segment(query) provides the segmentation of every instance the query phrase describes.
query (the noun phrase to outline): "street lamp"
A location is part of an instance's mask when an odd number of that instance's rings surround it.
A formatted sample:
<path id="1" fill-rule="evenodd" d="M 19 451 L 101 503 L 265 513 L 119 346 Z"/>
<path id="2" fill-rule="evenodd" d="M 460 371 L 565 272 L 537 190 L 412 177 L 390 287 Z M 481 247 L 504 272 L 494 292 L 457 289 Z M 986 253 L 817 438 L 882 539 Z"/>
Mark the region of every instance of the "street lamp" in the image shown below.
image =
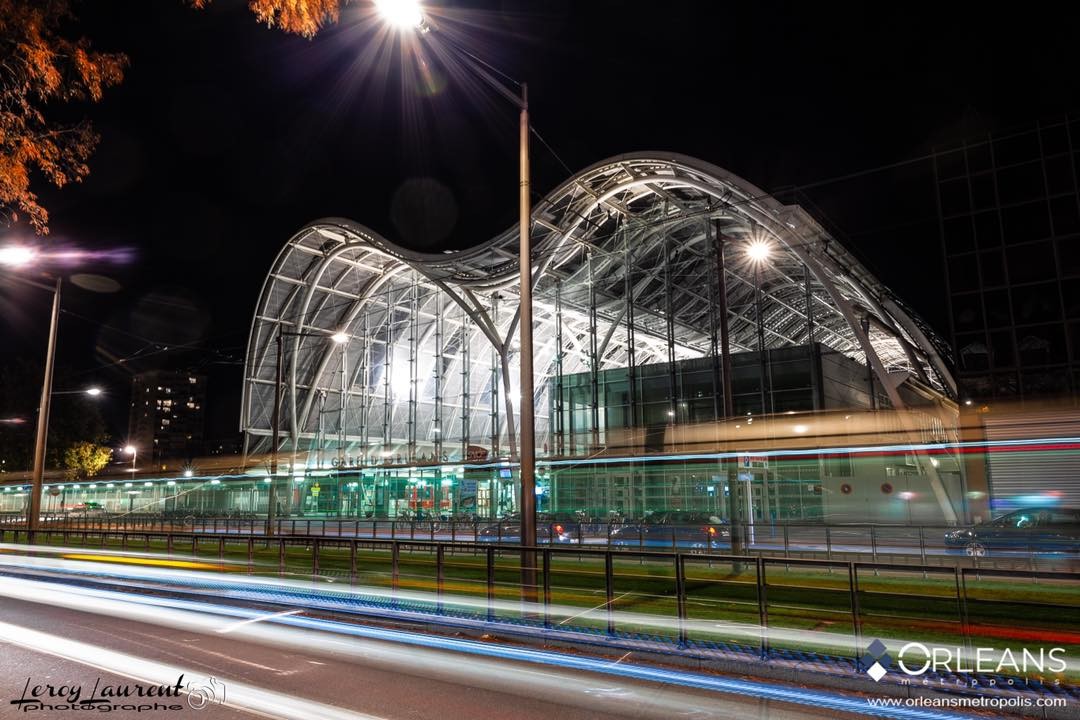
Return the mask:
<path id="1" fill-rule="evenodd" d="M 28 265 L 34 260 L 36 253 L 33 248 L 22 246 L 14 245 L 0 248 L 0 265 L 11 267 L 22 267 Z"/>
<path id="2" fill-rule="evenodd" d="M 58 274 L 53 283 L 47 284 L 26 278 L 16 278 L 18 282 L 51 291 L 53 296 L 43 380 L 39 407 L 35 441 L 34 460 L 27 525 L 30 542 L 34 542 L 34 535 L 40 524 L 40 517 L 46 441 L 51 398 L 53 394 L 52 387 L 61 295 L 62 277 Z M 0 246 L 0 268 L 21 269 L 38 262 L 39 254 L 35 248 L 19 245 Z M 84 392 L 92 396 L 100 395 L 100 389 L 90 388 Z"/>
<path id="3" fill-rule="evenodd" d="M 280 416 L 282 387 L 284 383 L 284 360 L 283 337 L 328 337 L 333 343 L 342 346 L 342 374 L 341 389 L 342 393 L 339 426 L 339 432 L 342 444 L 341 450 L 344 451 L 344 417 L 347 387 L 345 347 L 351 338 L 343 329 L 329 335 L 325 333 L 284 331 L 279 329 L 276 336 L 276 373 L 272 420 L 272 443 L 270 465 L 271 482 L 268 489 L 267 536 L 273 535 L 276 509 L 276 483 L 272 480 L 277 476 L 278 462 L 278 451 L 280 431 Z"/>
<path id="4" fill-rule="evenodd" d="M 61 296 L 61 277 L 57 276 L 53 285 L 47 285 L 30 280 L 22 280 L 27 283 L 53 292 L 53 296 L 43 382 L 41 392 L 35 439 L 34 461 L 27 524 L 31 544 L 34 540 L 34 534 L 38 528 L 40 519 L 46 441 L 51 398 L 57 334 Z M 0 266 L 18 269 L 31 265 L 38 255 L 34 249 L 24 246 L 13 245 L 0 248 Z"/>
<path id="5" fill-rule="evenodd" d="M 128 444 L 124 449 L 124 451 L 132 456 L 132 467 L 131 472 L 135 473 L 136 471 L 137 448 L 135 446 Z"/>
<path id="6" fill-rule="evenodd" d="M 423 27 L 423 16 L 420 4 L 417 0 L 376 0 L 375 5 L 379 14 L 391 25 L 399 29 L 405 30 Z"/>
<path id="7" fill-rule="evenodd" d="M 92 387 L 76 390 L 55 391 L 51 393 L 52 396 L 77 395 L 87 395 L 91 397 L 99 397 L 103 392 L 101 388 L 94 386 Z"/>
<path id="8" fill-rule="evenodd" d="M 771 253 L 771 249 L 768 243 L 762 240 L 757 240 L 748 245 L 746 250 L 747 256 L 755 263 L 760 263 L 766 260 Z"/>
<path id="9" fill-rule="evenodd" d="M 479 61 L 464 52 L 468 66 L 490 86 L 519 109 L 519 232 L 520 306 L 519 327 L 520 355 L 520 427 L 519 431 L 521 543 L 522 547 L 534 547 L 536 543 L 536 528 L 534 410 L 532 315 L 532 281 L 530 224 L 531 216 L 528 95 L 526 83 L 520 83 L 520 95 L 514 94 L 493 76 Z M 433 28 L 425 24 L 419 0 L 381 0 L 376 3 L 378 11 L 388 23 L 400 29 L 413 29 L 425 35 Z M 530 552 L 522 556 L 522 584 L 528 601 L 535 596 L 536 579 L 535 556 Z"/>
<path id="10" fill-rule="evenodd" d="M 767 372 L 767 362 L 765 354 L 765 347 L 760 270 L 771 254 L 771 247 L 769 243 L 761 238 L 751 242 L 746 248 L 746 254 L 753 266 L 754 280 L 754 296 L 759 359 L 761 376 L 759 384 L 760 392 L 761 411 L 763 415 L 768 413 L 766 384 Z"/>
<path id="11" fill-rule="evenodd" d="M 766 355 L 763 319 L 763 313 L 761 283 L 761 269 L 771 255 L 771 245 L 764 239 L 759 238 L 751 241 L 744 249 L 753 269 L 754 297 L 759 365 L 759 391 L 762 416 L 769 414 L 769 401 L 771 394 L 771 388 L 767 387 L 768 377 L 768 361 Z M 747 520 L 753 533 L 753 511 L 749 506 L 752 501 L 753 492 L 749 481 L 745 489 Z M 766 490 L 763 504 L 765 517 L 768 517 L 769 498 L 767 493 L 768 483 L 768 470 L 766 467 L 763 471 L 763 486 Z M 751 533 L 751 543 L 754 537 Z M 740 542 L 744 539 L 740 537 Z"/>

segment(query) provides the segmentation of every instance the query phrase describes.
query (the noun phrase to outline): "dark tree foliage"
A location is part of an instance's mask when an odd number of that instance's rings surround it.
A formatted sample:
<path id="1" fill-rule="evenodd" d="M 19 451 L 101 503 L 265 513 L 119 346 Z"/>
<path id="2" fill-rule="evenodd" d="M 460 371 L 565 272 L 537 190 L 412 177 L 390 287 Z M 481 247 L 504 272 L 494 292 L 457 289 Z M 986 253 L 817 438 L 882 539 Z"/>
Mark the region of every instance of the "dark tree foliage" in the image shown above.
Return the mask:
<path id="1" fill-rule="evenodd" d="M 75 20 L 68 0 L 0 0 L 0 225 L 24 220 L 40 235 L 48 232 L 48 213 L 32 188 L 39 177 L 57 186 L 79 181 L 89 173 L 87 162 L 99 139 L 88 121 L 66 122 L 58 119 L 57 106 L 66 103 L 100 100 L 105 89 L 121 82 L 127 59 L 123 54 L 95 52 L 86 38 L 70 35 Z"/>

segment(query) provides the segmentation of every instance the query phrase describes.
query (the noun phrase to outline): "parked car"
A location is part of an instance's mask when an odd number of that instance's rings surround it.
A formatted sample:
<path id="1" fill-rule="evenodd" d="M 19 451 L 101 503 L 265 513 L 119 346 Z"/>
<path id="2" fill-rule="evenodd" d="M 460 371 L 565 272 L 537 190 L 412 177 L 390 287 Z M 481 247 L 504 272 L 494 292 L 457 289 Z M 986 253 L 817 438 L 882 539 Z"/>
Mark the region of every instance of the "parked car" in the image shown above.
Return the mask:
<path id="1" fill-rule="evenodd" d="M 577 541 L 580 524 L 579 519 L 572 513 L 538 513 L 536 517 L 537 539 L 538 544 L 557 543 L 571 543 Z M 504 518 L 498 522 L 490 524 L 479 529 L 477 535 L 477 540 L 483 542 L 493 542 L 516 543 L 520 541 L 520 515 L 515 513 Z"/>
<path id="2" fill-rule="evenodd" d="M 687 511 L 666 511 L 651 514 L 641 522 L 621 526 L 611 532 L 611 542 L 612 546 L 633 547 L 642 547 L 650 549 L 719 549 L 728 547 L 730 540 L 730 529 L 724 520 L 711 513 Z"/>
<path id="3" fill-rule="evenodd" d="M 1018 510 L 983 523 L 949 532 L 944 536 L 945 545 L 951 549 L 962 550 L 968 556 L 983 557 L 993 550 L 1005 552 L 1011 551 L 1059 553 L 1077 553 L 1080 549 L 1080 508 L 1031 507 Z"/>

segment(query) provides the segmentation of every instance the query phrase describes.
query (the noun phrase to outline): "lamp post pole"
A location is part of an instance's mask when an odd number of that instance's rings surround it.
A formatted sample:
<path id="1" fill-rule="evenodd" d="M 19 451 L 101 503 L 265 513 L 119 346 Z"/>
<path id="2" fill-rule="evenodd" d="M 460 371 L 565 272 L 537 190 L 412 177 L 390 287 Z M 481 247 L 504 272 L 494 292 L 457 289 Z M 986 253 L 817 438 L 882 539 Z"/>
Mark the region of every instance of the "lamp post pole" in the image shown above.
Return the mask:
<path id="1" fill-rule="evenodd" d="M 276 508 L 276 491 L 278 464 L 278 452 L 280 428 L 280 414 L 281 392 L 283 381 L 283 342 L 280 328 L 276 336 L 276 349 L 275 384 L 272 423 L 272 442 L 270 462 L 270 479 L 268 491 L 268 501 L 266 535 L 273 536 L 274 532 Z"/>
<path id="2" fill-rule="evenodd" d="M 61 277 L 56 277 L 43 382 L 37 422 L 29 514 L 27 520 L 31 543 L 34 542 L 35 534 L 39 527 L 42 495 L 45 454 L 52 387 L 56 343 L 61 295 Z"/>
<path id="3" fill-rule="evenodd" d="M 719 222 L 715 226 L 715 233 L 718 291 L 718 307 L 722 379 L 723 411 L 728 431 L 734 416 L 732 381 L 732 365 L 731 361 L 726 280 L 726 243 Z M 724 476 L 728 491 L 727 500 L 731 529 L 730 538 L 732 554 L 739 555 L 743 552 L 742 529 L 741 525 L 742 515 L 740 506 L 741 490 L 738 474 L 737 456 L 724 461 L 727 467 Z"/>
<path id="4" fill-rule="evenodd" d="M 507 88 L 490 72 L 493 68 L 465 50 L 461 50 L 464 59 L 473 71 L 499 93 L 519 108 L 519 254 L 520 276 L 519 330 L 520 358 L 520 448 L 519 489 L 520 497 L 523 601 L 536 600 L 536 576 L 535 553 L 528 549 L 536 546 L 535 495 L 535 463 L 532 319 L 532 278 L 530 226 L 531 212 L 529 157 L 529 123 L 527 83 L 520 83 L 521 95 L 516 95 Z M 419 0 L 382 3 L 379 10 L 388 23 L 402 30 L 412 28 L 423 36 L 436 29 L 426 21 Z M 494 71 L 505 78 L 505 74 Z"/>
<path id="5" fill-rule="evenodd" d="M 520 484 L 521 544 L 528 549 L 536 546 L 536 524 L 533 361 L 532 312 L 531 217 L 529 138 L 529 123 L 527 85 L 522 82 L 519 121 L 519 194 L 520 338 Z M 527 549 L 522 556 L 522 583 L 526 602 L 536 601 L 536 578 L 535 553 Z"/>

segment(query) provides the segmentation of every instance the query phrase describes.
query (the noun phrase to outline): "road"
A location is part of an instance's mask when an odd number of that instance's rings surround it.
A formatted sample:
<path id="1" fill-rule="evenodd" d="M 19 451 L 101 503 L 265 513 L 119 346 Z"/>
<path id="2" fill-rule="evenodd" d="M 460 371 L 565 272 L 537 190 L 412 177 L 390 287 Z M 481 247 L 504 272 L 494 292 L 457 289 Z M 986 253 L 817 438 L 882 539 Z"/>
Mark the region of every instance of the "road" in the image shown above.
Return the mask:
<path id="1" fill-rule="evenodd" d="M 631 717 L 640 718 L 770 718 L 786 720 L 843 716 L 835 710 L 785 703 L 744 695 L 726 694 L 541 665 L 401 645 L 276 624 L 272 611 L 254 611 L 248 620 L 237 620 L 235 608 L 204 605 L 183 609 L 148 607 L 140 595 L 95 595 L 73 586 L 0 577 L 0 673 L 1 717 L 69 717 L 73 711 L 40 711 L 10 703 L 27 695 L 27 686 L 78 686 L 86 698 L 95 686 L 172 685 L 182 672 L 185 680 L 205 685 L 211 675 L 223 689 L 227 706 L 210 703 L 200 711 L 190 708 L 186 696 L 170 699 L 180 709 L 111 712 L 113 718 L 208 718 L 228 720 L 262 714 L 282 718 L 344 720 L 371 718 L 394 720 L 505 718 L 536 720 Z M 154 701 L 126 699 L 121 704 Z"/>

